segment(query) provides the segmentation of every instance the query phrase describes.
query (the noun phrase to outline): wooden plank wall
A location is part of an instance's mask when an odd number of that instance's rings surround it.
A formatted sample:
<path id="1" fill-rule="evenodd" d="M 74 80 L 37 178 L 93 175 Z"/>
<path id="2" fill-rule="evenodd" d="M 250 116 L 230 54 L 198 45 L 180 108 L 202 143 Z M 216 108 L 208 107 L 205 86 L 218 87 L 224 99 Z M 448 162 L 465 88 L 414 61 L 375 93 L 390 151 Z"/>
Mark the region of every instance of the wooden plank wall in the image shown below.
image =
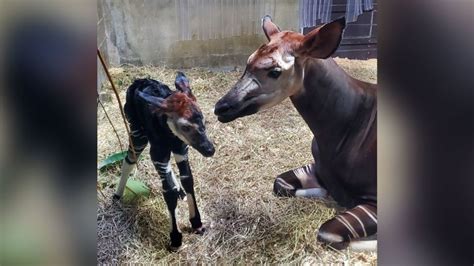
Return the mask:
<path id="1" fill-rule="evenodd" d="M 345 30 L 342 42 L 340 46 L 334 55 L 340 57 L 346 57 L 352 59 L 364 59 L 377 58 L 377 1 L 374 0 L 374 11 L 365 12 L 359 16 L 356 22 L 348 23 Z M 346 0 L 333 0 L 332 15 L 331 13 L 332 19 L 336 19 L 345 15 L 346 9 Z M 309 27 L 302 30 L 305 34 L 316 27 Z"/>

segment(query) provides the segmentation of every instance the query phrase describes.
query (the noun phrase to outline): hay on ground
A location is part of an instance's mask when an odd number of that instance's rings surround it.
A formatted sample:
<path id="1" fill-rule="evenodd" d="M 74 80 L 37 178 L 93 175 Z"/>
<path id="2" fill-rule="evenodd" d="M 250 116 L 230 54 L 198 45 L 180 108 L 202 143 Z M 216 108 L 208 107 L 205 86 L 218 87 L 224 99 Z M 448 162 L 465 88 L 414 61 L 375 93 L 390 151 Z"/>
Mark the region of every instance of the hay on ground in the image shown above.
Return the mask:
<path id="1" fill-rule="evenodd" d="M 204 221 L 210 230 L 203 236 L 185 233 L 183 237 L 183 247 L 178 253 L 168 253 L 167 248 L 170 228 L 166 206 L 160 192 L 160 182 L 146 149 L 140 162 L 136 177 L 149 185 L 153 190 L 150 198 L 130 206 L 112 204 L 111 197 L 120 171 L 119 166 L 98 173 L 101 191 L 98 195 L 98 263 L 185 263 L 190 261 L 204 263 L 211 262 L 226 263 L 245 262 L 292 263 L 317 262 L 377 264 L 375 252 L 335 251 L 316 243 L 316 233 L 319 226 L 334 215 L 334 210 L 315 200 L 290 198 L 277 198 L 271 193 L 275 176 L 283 172 L 312 162 L 310 147 L 312 135 L 302 119 L 288 100 L 269 110 L 225 124 L 219 123 L 212 112 L 213 105 L 235 82 L 242 73 L 236 72 L 213 72 L 206 69 L 198 68 L 185 71 L 191 81 L 192 88 L 207 121 L 208 136 L 215 142 L 216 152 L 213 158 L 204 158 L 194 150 L 190 149 L 190 163 L 193 171 L 198 205 Z M 122 67 L 111 71 L 123 101 L 126 89 L 136 78 L 148 77 L 162 81 L 170 85 L 174 84 L 175 70 L 163 67 Z M 103 110 L 99 109 L 97 114 L 98 124 L 98 161 L 120 149 L 115 135 L 105 117 Z M 338 58 L 337 62 L 353 76 L 366 81 L 376 82 L 376 60 L 361 61 Z M 127 142 L 126 132 L 119 113 L 116 100 L 104 104 L 123 142 Z M 184 232 L 189 232 L 189 226 L 186 202 L 180 201 L 177 210 L 179 226 Z"/>

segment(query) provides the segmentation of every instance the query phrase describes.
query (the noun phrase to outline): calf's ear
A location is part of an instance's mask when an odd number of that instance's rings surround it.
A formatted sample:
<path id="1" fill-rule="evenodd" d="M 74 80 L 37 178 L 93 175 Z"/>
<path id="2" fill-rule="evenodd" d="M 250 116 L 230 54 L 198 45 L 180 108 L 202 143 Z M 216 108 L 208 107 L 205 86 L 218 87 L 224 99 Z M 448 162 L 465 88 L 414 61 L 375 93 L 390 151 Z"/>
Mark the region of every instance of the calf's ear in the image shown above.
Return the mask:
<path id="1" fill-rule="evenodd" d="M 295 50 L 296 54 L 300 56 L 305 56 L 324 59 L 329 57 L 335 52 L 339 45 L 342 39 L 342 35 L 346 24 L 344 16 L 334 21 L 321 26 L 313 30 L 305 35 L 302 41 Z"/>
<path id="2" fill-rule="evenodd" d="M 141 91 L 138 91 L 138 96 L 141 98 L 152 107 L 153 111 L 164 112 L 168 111 L 167 110 L 167 107 L 166 100 L 160 97 L 153 96 L 145 93 Z"/>
<path id="3" fill-rule="evenodd" d="M 191 92 L 190 83 L 188 79 L 184 73 L 180 71 L 178 71 L 175 80 L 175 85 L 176 89 L 184 93 L 189 93 Z"/>
<path id="4" fill-rule="evenodd" d="M 196 99 L 191 90 L 190 83 L 188 79 L 184 73 L 180 71 L 178 71 L 177 74 L 175 81 L 175 85 L 176 89 L 188 95 L 192 100 L 196 101 Z"/>

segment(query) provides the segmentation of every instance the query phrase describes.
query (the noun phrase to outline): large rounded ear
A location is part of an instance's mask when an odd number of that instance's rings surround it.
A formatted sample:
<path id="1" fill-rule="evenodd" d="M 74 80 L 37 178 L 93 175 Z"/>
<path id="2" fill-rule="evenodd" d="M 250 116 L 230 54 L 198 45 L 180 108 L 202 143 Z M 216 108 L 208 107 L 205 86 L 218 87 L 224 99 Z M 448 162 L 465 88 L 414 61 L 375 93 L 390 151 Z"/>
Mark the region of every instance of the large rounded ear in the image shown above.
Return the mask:
<path id="1" fill-rule="evenodd" d="M 296 50 L 296 54 L 302 56 L 306 56 L 325 59 L 332 55 L 336 50 L 341 42 L 342 38 L 343 31 L 345 27 L 345 18 L 343 17 L 332 22 L 326 24 L 313 30 L 306 35 L 299 46 Z"/>
<path id="2" fill-rule="evenodd" d="M 272 36 L 273 35 L 280 32 L 280 29 L 277 25 L 273 23 L 271 18 L 269 15 L 265 15 L 262 19 L 262 27 L 265 34 L 268 40 L 270 40 Z"/>
<path id="3" fill-rule="evenodd" d="M 162 112 L 166 112 L 167 111 L 167 107 L 166 100 L 160 97 L 153 96 L 145 93 L 141 91 L 138 91 L 138 96 L 144 100 L 145 100 L 145 102 L 152 106 L 154 111 Z"/>

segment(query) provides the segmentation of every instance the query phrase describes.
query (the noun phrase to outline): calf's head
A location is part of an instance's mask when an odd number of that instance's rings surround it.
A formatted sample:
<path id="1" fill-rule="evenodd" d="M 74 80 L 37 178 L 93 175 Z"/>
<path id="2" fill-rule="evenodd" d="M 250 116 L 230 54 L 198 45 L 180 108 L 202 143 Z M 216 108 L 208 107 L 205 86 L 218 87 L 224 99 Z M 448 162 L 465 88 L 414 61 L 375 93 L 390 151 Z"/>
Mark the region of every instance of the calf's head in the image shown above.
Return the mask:
<path id="1" fill-rule="evenodd" d="M 247 116 L 276 105 L 302 88 L 304 76 L 304 61 L 309 58 L 317 58 L 324 59 L 329 57 L 338 47 L 342 37 L 342 33 L 345 26 L 345 19 L 341 18 L 317 28 L 305 35 L 289 31 L 280 31 L 279 27 L 271 21 L 270 16 L 265 16 L 262 20 L 262 28 L 269 42 L 259 47 L 248 59 L 246 68 L 244 73 L 231 90 L 215 104 L 215 113 L 221 122 L 229 122 L 239 117 Z"/>
<path id="2" fill-rule="evenodd" d="M 212 143 L 207 136 L 205 127 L 203 114 L 197 104 L 196 99 L 192 93 L 187 77 L 182 72 L 178 72 L 175 82 L 176 90 L 170 96 L 163 98 L 150 95 L 143 92 L 138 92 L 139 96 L 151 105 L 152 111 L 167 115 L 167 123 L 171 131 L 180 139 L 187 144 L 190 145 L 204 156 L 209 157 L 215 153 L 215 149 Z"/>

